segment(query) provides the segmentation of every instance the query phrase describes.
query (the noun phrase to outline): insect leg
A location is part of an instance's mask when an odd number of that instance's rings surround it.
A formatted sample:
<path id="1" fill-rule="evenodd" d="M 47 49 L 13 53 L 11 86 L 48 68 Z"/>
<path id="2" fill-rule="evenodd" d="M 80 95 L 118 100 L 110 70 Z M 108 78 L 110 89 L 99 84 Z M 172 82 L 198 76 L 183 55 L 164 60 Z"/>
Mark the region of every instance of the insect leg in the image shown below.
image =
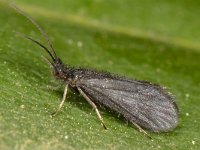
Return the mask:
<path id="1" fill-rule="evenodd" d="M 104 123 L 103 119 L 100 114 L 97 108 L 97 107 L 94 102 L 92 102 L 90 98 L 79 88 L 77 88 L 80 93 L 87 101 L 95 110 L 98 117 L 101 123 L 101 125 L 105 128 L 103 129 L 107 129 Z"/>
<path id="2" fill-rule="evenodd" d="M 56 111 L 51 114 L 51 116 L 55 116 L 60 110 L 64 104 L 64 103 L 66 99 L 67 92 L 68 88 L 68 84 L 67 84 L 64 90 L 63 97 L 61 102 L 59 106 Z"/>
<path id="3" fill-rule="evenodd" d="M 143 129 L 137 124 L 132 122 L 133 125 L 137 128 L 138 128 L 139 132 L 143 133 L 144 135 L 151 139 L 152 139 L 150 135 Z"/>

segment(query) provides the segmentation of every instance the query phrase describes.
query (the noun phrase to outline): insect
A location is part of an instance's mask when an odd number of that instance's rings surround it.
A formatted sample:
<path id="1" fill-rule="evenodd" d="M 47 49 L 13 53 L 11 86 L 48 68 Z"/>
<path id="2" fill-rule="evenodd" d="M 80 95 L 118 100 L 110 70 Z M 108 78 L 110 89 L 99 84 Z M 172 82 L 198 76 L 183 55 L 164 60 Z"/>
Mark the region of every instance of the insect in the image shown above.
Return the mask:
<path id="1" fill-rule="evenodd" d="M 102 72 L 94 70 L 82 68 L 75 68 L 64 65 L 61 59 L 57 55 L 46 33 L 34 20 L 34 19 L 15 6 L 13 5 L 11 6 L 23 15 L 35 25 L 41 33 L 45 39 L 48 45 L 48 48 L 32 38 L 25 35 L 23 36 L 38 45 L 42 48 L 47 52 L 51 59 L 49 61 L 53 70 L 53 73 L 56 78 L 61 80 L 66 84 L 64 91 L 62 100 L 59 106 L 56 111 L 51 115 L 54 116 L 58 113 L 64 104 L 66 97 L 68 88 L 83 96 L 88 103 L 93 107 L 102 126 L 106 129 L 106 127 L 102 117 L 96 105 L 96 104 L 100 104 L 105 106 L 115 111 L 124 116 L 124 118 L 130 122 L 142 132 L 147 135 L 146 129 L 153 132 L 167 132 L 173 130 L 177 126 L 178 122 L 178 108 L 176 103 L 171 95 L 162 87 L 158 85 L 149 82 L 136 80 L 132 80 L 106 72 Z"/>

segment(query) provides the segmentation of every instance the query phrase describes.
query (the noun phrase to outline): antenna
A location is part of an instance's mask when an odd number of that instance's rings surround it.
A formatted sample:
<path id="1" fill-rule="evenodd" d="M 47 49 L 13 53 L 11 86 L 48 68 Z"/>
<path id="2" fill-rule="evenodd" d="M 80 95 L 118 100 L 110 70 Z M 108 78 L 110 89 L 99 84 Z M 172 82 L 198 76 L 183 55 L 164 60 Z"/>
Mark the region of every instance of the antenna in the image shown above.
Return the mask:
<path id="1" fill-rule="evenodd" d="M 52 44 L 47 34 L 35 20 L 30 16 L 24 12 L 15 5 L 14 4 L 10 4 L 10 7 L 14 8 L 16 11 L 24 16 L 35 25 L 40 32 L 41 33 L 48 44 L 48 45 L 52 51 L 55 57 L 55 58 L 52 56 L 52 55 L 47 48 L 44 48 L 44 46 L 38 42 L 34 40 L 33 39 L 26 36 L 25 37 L 30 40 L 34 42 L 39 45 L 45 49 L 49 51 L 46 51 L 50 54 L 50 56 L 54 58 L 54 61 L 57 56 L 54 49 Z"/>
<path id="2" fill-rule="evenodd" d="M 17 32 L 16 32 L 18 35 L 23 37 L 33 42 L 41 47 L 49 54 L 53 61 L 55 61 L 55 59 L 51 53 L 48 49 L 48 48 L 43 45 L 39 42 L 28 36 L 24 34 Z"/>

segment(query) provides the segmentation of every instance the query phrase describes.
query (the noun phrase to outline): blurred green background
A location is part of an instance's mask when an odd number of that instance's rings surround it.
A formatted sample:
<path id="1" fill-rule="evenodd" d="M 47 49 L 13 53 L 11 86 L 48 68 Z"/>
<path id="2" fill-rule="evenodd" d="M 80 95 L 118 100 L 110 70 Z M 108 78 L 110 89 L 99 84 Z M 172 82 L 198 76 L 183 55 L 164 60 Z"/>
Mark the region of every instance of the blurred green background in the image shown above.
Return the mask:
<path id="1" fill-rule="evenodd" d="M 150 140 L 145 137 L 115 113 L 105 108 L 100 107 L 100 111 L 109 130 L 104 130 L 100 125 L 95 113 L 87 102 L 81 97 L 70 92 L 63 109 L 54 119 L 50 117 L 51 112 L 56 109 L 62 96 L 63 90 L 63 86 L 56 90 L 51 89 L 62 83 L 54 81 L 48 65 L 41 56 L 47 56 L 46 53 L 32 43 L 16 35 L 15 32 L 21 32 L 31 36 L 40 41 L 45 43 L 37 29 L 25 18 L 17 13 L 8 6 L 9 2 L 0 0 L 0 98 L 0 150 L 9 149 L 139 149 L 143 150 L 150 149 L 200 149 L 200 115 L 199 111 L 200 101 L 200 46 L 199 42 L 200 38 L 200 21 L 199 17 L 200 11 L 200 1 L 181 0 L 150 0 L 142 0 L 138 1 L 134 0 L 89 0 L 79 1 L 61 0 L 57 1 L 53 0 L 28 0 L 14 1 L 16 5 L 33 17 L 48 33 L 58 54 L 64 62 L 73 66 L 83 66 L 100 70 L 105 70 L 134 79 L 145 80 L 157 83 L 167 87 L 170 92 L 175 96 L 180 110 L 180 122 L 177 128 L 173 132 L 157 134 L 150 133 L 154 140 Z"/>

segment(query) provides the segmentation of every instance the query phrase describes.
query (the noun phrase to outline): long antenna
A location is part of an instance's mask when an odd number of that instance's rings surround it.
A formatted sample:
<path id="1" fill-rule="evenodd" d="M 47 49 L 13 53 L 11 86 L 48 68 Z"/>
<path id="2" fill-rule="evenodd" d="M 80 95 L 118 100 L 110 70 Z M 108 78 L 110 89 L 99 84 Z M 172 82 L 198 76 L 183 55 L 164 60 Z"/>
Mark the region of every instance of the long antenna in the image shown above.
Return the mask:
<path id="1" fill-rule="evenodd" d="M 56 59 L 57 57 L 57 56 L 54 49 L 52 44 L 46 32 L 45 33 L 45 29 L 44 31 L 39 24 L 30 16 L 24 12 L 15 5 L 14 4 L 10 4 L 10 6 L 16 10 L 16 11 L 24 16 L 35 25 L 40 32 L 41 33 L 48 44 L 53 53 L 55 57 Z M 38 43 L 31 39 L 32 41 L 38 44 Z M 50 53 L 49 51 L 48 53 Z M 52 55 L 51 56 L 52 58 Z"/>
<path id="2" fill-rule="evenodd" d="M 53 61 L 55 61 L 55 59 L 48 49 L 48 48 L 43 45 L 39 42 L 28 36 L 24 34 L 17 32 L 16 32 L 18 35 L 23 37 L 33 42 L 41 47 L 49 54 Z"/>

